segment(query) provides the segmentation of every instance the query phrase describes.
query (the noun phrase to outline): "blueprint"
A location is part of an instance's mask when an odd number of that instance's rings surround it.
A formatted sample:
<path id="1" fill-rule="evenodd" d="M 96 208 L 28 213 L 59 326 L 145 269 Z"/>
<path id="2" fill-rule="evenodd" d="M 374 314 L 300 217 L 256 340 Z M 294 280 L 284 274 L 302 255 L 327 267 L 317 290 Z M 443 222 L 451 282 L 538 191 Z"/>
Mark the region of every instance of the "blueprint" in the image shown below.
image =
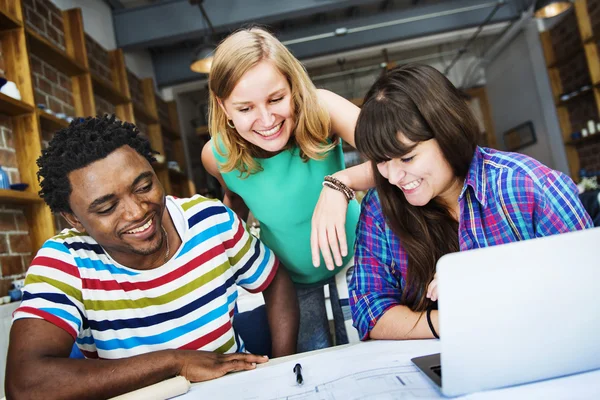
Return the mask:
<path id="1" fill-rule="evenodd" d="M 188 393 L 177 399 L 230 399 L 253 400 L 341 400 L 378 399 L 386 400 L 405 399 L 436 399 L 441 397 L 431 383 L 417 369 L 410 361 L 412 357 L 439 352 L 439 341 L 429 341 L 401 342 L 373 341 L 328 352 L 323 352 L 304 357 L 300 355 L 284 362 L 271 361 L 272 365 L 266 365 L 253 371 L 234 374 L 213 381 L 194 384 Z M 304 382 L 302 386 L 296 385 L 293 368 L 296 363 L 301 363 Z"/>

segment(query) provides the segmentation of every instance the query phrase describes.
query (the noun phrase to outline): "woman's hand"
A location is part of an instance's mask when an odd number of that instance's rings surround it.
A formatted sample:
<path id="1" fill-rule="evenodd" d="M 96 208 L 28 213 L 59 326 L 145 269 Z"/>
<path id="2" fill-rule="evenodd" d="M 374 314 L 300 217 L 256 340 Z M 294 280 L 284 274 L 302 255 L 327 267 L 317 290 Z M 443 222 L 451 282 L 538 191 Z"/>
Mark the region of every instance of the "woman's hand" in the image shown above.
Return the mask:
<path id="1" fill-rule="evenodd" d="M 315 267 L 319 267 L 320 263 L 319 251 L 321 252 L 327 268 L 334 271 L 334 262 L 338 267 L 342 266 L 342 258 L 348 254 L 348 249 L 345 228 L 346 216 L 348 203 L 344 194 L 336 190 L 327 187 L 323 187 L 312 217 L 311 242 L 312 262 Z"/>
<path id="2" fill-rule="evenodd" d="M 433 301 L 437 301 L 438 299 L 438 292 L 437 288 L 438 284 L 437 279 L 437 273 L 436 273 L 433 280 L 432 280 L 428 286 L 426 297 Z"/>

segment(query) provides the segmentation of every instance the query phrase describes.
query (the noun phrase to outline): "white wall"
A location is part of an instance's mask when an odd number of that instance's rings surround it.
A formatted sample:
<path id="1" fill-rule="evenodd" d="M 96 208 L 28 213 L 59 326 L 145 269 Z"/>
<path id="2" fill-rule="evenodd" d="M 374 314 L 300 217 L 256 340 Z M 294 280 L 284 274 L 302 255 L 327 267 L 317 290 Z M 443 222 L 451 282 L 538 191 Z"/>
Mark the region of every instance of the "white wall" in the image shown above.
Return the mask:
<path id="1" fill-rule="evenodd" d="M 116 43 L 114 31 L 112 14 L 110 6 L 104 0 L 51 0 L 59 9 L 64 10 L 75 8 L 81 8 L 84 24 L 84 30 L 102 46 L 108 50 L 112 50 L 116 48 Z"/>
<path id="2" fill-rule="evenodd" d="M 489 99 L 496 134 L 499 148 L 504 148 L 503 133 L 508 130 L 529 120 L 533 122 L 537 140 L 536 144 L 517 150 L 528 155 L 553 168 L 568 173 L 568 167 L 555 108 L 536 23 L 532 20 L 523 30 L 488 66 L 486 70 L 487 92 Z"/>
<path id="3" fill-rule="evenodd" d="M 51 0 L 59 9 L 63 10 L 75 8 L 81 8 L 84 24 L 84 30 L 88 34 L 102 46 L 107 50 L 113 50 L 117 47 L 112 14 L 112 10 L 106 1 L 102 0 Z M 152 77 L 155 81 L 155 76 L 151 56 L 148 50 L 124 51 L 126 66 L 136 75 L 140 78 Z"/>

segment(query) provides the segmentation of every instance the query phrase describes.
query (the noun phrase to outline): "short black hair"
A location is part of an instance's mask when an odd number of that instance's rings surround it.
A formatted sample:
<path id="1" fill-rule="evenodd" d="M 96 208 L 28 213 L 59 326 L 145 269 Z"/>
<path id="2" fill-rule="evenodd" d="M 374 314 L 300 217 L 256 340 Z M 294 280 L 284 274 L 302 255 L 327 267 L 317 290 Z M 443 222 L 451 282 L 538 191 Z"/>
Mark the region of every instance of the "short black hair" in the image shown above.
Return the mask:
<path id="1" fill-rule="evenodd" d="M 122 146 L 127 145 L 133 149 L 151 163 L 156 161 L 153 155 L 158 153 L 152 150 L 149 140 L 142 136 L 134 124 L 117 120 L 113 114 L 100 117 L 79 118 L 70 123 L 69 127 L 60 130 L 54 134 L 47 148 L 42 151 L 42 155 L 37 159 L 38 170 L 37 175 L 41 188 L 39 194 L 54 213 L 64 212 L 73 213 L 69 204 L 69 199 L 72 189 L 68 176 L 70 172 L 83 168 L 96 161 L 104 158 Z"/>

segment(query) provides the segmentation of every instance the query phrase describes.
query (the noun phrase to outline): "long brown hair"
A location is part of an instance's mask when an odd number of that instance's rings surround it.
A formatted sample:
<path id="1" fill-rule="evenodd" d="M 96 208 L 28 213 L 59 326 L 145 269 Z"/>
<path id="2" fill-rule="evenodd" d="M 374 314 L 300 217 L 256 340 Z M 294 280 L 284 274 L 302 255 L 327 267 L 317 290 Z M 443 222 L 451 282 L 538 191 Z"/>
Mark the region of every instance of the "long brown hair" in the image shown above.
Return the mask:
<path id="1" fill-rule="evenodd" d="M 236 169 L 244 176 L 260 171 L 260 165 L 252 158 L 261 153 L 261 149 L 245 140 L 235 129 L 228 126 L 226 115 L 218 103 L 218 99 L 224 100 L 228 98 L 239 81 L 246 72 L 263 60 L 270 60 L 286 78 L 291 88 L 295 125 L 291 141 L 298 145 L 301 157 L 306 161 L 310 159 L 321 159 L 335 146 L 327 142 L 330 134 L 330 118 L 326 108 L 319 100 L 317 92 L 304 67 L 278 39 L 263 28 L 254 27 L 247 29 L 240 29 L 223 40 L 216 49 L 209 77 L 209 129 L 212 136 L 218 135 L 224 148 L 216 147 L 217 152 L 227 159 L 220 167 L 222 172 L 228 172 Z"/>
<path id="2" fill-rule="evenodd" d="M 445 76 L 429 65 L 407 64 L 391 70 L 380 77 L 366 95 L 357 123 L 355 137 L 357 148 L 373 165 L 377 190 L 386 222 L 399 238 L 408 255 L 407 283 L 402 295 L 402 303 L 414 311 L 424 311 L 429 303 L 426 297 L 427 286 L 434 276 L 436 262 L 442 255 L 458 251 L 458 223 L 451 215 L 446 206 L 434 199 L 424 206 L 414 206 L 409 204 L 401 190 L 382 176 L 375 167 L 377 163 L 405 156 L 414 146 L 408 147 L 398 140 L 399 133 L 414 143 L 435 139 L 457 179 L 465 180 L 475 150 L 478 131 L 477 123 L 460 93 Z"/>

